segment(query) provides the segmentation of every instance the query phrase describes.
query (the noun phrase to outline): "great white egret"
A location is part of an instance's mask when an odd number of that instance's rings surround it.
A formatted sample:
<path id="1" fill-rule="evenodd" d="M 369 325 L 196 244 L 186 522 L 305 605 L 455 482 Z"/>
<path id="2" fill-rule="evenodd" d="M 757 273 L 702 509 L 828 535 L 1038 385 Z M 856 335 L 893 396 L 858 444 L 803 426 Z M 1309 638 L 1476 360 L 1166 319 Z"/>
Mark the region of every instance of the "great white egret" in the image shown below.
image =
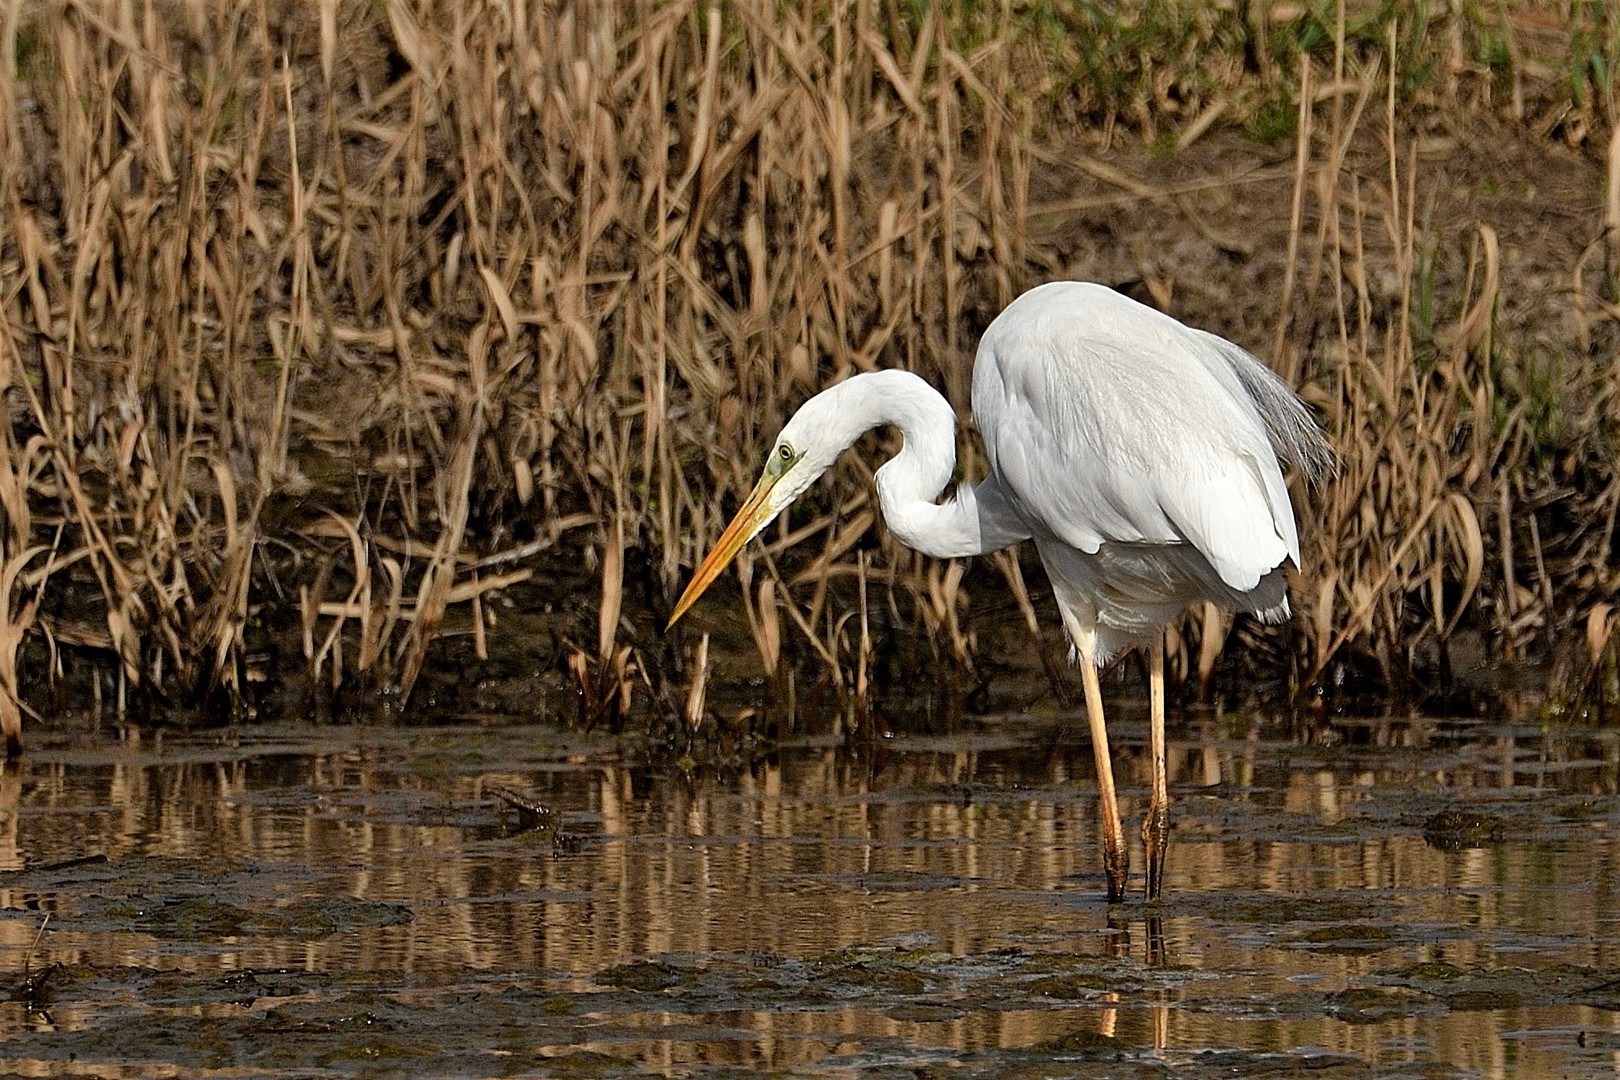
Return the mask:
<path id="1" fill-rule="evenodd" d="M 972 384 L 973 415 L 994 472 L 978 484 L 959 484 L 950 500 L 937 501 L 955 469 L 956 417 L 950 404 L 920 377 L 897 369 L 857 374 L 809 399 L 780 431 L 757 485 L 696 572 L 669 619 L 672 626 L 739 551 L 869 429 L 889 424 L 901 429 L 904 448 L 874 474 L 888 531 L 909 548 L 940 558 L 976 555 L 1034 539 L 1081 669 L 1102 805 L 1104 860 L 1110 901 L 1123 899 L 1128 874 L 1097 669 L 1128 645 L 1148 644 L 1153 790 L 1142 832 L 1147 858 L 1146 897 L 1159 897 L 1169 825 L 1164 733 L 1163 628 L 1193 603 L 1208 601 L 1276 623 L 1289 615 L 1284 562 L 1300 563 L 1297 529 L 1278 457 L 1315 479 L 1331 462 L 1331 452 L 1307 408 L 1284 382 L 1246 350 L 1096 284 L 1054 281 L 1021 295 L 988 326 L 978 349 Z"/>

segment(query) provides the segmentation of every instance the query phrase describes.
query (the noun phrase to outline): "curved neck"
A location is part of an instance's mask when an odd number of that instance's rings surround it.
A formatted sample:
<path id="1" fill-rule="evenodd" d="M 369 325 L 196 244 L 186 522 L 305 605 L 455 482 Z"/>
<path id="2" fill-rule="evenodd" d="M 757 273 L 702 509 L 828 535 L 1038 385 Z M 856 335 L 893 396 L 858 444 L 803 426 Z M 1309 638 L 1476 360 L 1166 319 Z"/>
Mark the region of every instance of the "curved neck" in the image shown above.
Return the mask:
<path id="1" fill-rule="evenodd" d="M 948 401 L 921 378 L 909 372 L 891 370 L 860 374 L 823 393 L 836 396 L 835 406 L 856 439 L 860 433 L 886 424 L 899 428 L 903 438 L 902 451 L 876 471 L 875 478 L 880 504 L 888 530 L 904 545 L 924 554 L 944 558 L 972 555 L 997 549 L 1024 537 L 986 520 L 973 486 L 960 484 L 951 500 L 935 502 L 951 479 L 955 466 L 956 416 Z"/>

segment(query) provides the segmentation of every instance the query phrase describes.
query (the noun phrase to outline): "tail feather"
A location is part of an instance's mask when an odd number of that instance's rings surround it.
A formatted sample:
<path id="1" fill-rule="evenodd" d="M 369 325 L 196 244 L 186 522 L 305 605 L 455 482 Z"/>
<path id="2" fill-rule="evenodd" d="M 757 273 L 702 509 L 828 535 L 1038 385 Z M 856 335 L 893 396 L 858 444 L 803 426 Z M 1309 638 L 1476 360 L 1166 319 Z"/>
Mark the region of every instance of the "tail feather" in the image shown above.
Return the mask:
<path id="1" fill-rule="evenodd" d="M 1335 456 L 1309 408 L 1279 376 L 1245 349 L 1215 335 L 1195 330 L 1224 358 L 1245 389 L 1265 425 L 1269 442 L 1278 457 L 1301 472 L 1313 485 L 1330 473 L 1335 466 Z"/>

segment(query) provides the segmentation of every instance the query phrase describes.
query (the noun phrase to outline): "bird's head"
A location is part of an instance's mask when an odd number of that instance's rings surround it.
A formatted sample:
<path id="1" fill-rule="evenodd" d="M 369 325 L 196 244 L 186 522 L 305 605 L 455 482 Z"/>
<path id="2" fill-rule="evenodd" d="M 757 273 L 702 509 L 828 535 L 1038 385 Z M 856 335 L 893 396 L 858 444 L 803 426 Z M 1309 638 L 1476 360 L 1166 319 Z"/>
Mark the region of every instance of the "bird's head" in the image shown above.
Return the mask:
<path id="1" fill-rule="evenodd" d="M 855 436 L 843 438 L 848 419 L 839 416 L 835 396 L 829 390 L 810 399 L 791 419 L 774 442 L 760 478 L 705 560 L 701 563 L 675 607 L 668 624 L 672 626 L 683 615 L 748 542 L 759 533 L 831 466 Z"/>

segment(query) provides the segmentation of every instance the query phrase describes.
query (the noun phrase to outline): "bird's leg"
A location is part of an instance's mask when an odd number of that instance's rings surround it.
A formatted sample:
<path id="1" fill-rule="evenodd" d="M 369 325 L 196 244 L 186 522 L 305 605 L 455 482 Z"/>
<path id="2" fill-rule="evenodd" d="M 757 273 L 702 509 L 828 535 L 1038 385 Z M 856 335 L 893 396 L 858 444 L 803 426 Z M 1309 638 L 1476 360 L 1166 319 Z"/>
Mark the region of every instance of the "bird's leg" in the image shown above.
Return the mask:
<path id="1" fill-rule="evenodd" d="M 1149 903 L 1160 899 L 1165 854 L 1168 843 L 1169 822 L 1165 724 L 1164 647 L 1163 635 L 1155 635 L 1150 647 L 1148 679 L 1150 695 L 1150 750 L 1152 762 L 1152 786 L 1149 807 L 1141 829 L 1147 861 L 1145 897 Z"/>
<path id="2" fill-rule="evenodd" d="M 1099 676 L 1092 650 L 1082 644 L 1078 648 L 1091 738 L 1093 743 L 1100 794 L 1102 835 L 1109 902 L 1118 902 L 1124 900 L 1129 869 L 1129 855 L 1126 845 L 1117 802 L 1111 758 L 1103 710 Z"/>

